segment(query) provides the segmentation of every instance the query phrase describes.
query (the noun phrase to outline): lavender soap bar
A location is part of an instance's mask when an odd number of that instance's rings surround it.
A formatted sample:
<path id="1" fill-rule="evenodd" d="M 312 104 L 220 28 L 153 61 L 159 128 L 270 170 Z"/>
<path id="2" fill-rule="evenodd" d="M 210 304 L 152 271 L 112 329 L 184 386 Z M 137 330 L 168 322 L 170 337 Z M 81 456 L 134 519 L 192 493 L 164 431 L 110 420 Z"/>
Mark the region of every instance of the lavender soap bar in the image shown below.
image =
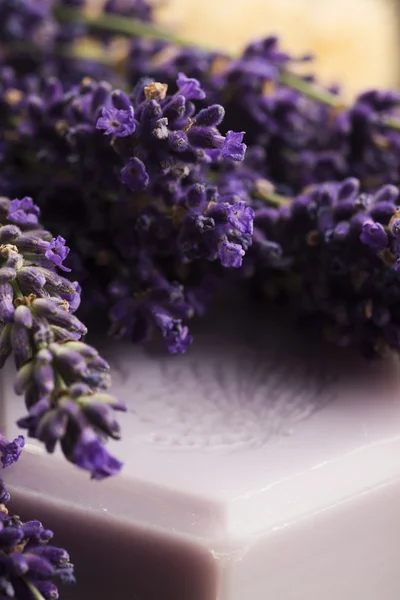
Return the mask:
<path id="1" fill-rule="evenodd" d="M 61 598 L 72 600 L 128 597 L 134 600 L 278 600 L 398 600 L 400 593 L 398 562 L 400 547 L 400 372 L 396 360 L 369 365 L 349 355 L 338 354 L 270 324 L 255 328 L 243 316 L 228 323 L 219 318 L 196 334 L 194 347 L 181 358 L 146 352 L 126 344 L 105 344 L 105 352 L 113 367 L 114 392 L 128 402 L 129 410 L 122 420 L 124 438 L 111 449 L 126 463 L 122 475 L 98 484 L 56 454 L 51 457 L 30 440 L 19 464 L 9 469 L 7 482 L 13 496 L 15 509 L 25 518 L 40 518 L 56 532 L 56 541 L 69 549 L 76 568 L 77 588 L 63 590 Z M 11 370 L 2 379 L 2 424 L 9 437 L 16 431 L 14 423 L 24 412 L 21 399 L 13 395 Z"/>

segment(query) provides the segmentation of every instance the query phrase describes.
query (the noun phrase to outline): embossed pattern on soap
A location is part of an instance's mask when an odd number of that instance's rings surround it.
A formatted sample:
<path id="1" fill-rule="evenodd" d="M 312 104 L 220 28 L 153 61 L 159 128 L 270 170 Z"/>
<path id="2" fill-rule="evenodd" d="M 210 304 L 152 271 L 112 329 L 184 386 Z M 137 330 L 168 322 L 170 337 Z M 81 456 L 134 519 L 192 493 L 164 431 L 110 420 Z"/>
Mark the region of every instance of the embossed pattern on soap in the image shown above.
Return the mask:
<path id="1" fill-rule="evenodd" d="M 246 339 L 224 340 L 220 335 L 210 336 L 198 334 L 196 347 L 188 354 L 178 360 L 170 356 L 142 356 L 140 360 L 127 363 L 119 359 L 114 367 L 114 380 L 118 387 L 129 388 L 130 394 L 135 399 L 131 415 L 140 423 L 140 431 L 134 435 L 143 441 L 161 448 L 180 449 L 233 451 L 262 446 L 278 436 L 289 435 L 295 425 L 335 399 L 339 372 L 327 364 L 319 365 L 296 356 L 283 359 L 285 348 L 277 345 L 275 353 L 261 344 L 261 340 L 251 345 Z"/>

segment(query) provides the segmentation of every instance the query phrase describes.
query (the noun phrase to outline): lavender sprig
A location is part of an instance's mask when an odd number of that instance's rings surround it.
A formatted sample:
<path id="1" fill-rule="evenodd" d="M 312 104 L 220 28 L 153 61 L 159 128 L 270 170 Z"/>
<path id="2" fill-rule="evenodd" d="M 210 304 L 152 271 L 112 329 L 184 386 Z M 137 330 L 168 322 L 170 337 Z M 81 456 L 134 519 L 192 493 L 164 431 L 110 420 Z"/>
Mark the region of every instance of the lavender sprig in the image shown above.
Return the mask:
<path id="1" fill-rule="evenodd" d="M 17 125 L 18 136 L 7 135 L 4 188 L 19 193 L 15 167 L 18 157 L 24 173 L 23 190 L 33 194 L 36 188 L 45 221 L 53 223 L 58 233 L 72 241 L 71 245 L 90 277 L 89 283 L 102 281 L 101 290 L 94 301 L 90 295 L 90 306 L 100 298 L 108 310 L 113 334 L 138 341 L 145 341 L 157 330 L 172 353 L 184 352 L 191 340 L 185 321 L 197 313 L 203 313 L 212 287 L 210 280 L 221 278 L 220 266 L 239 268 L 251 241 L 253 211 L 237 195 L 220 193 L 213 183 L 215 171 L 227 163 L 242 161 L 246 150 L 242 132 L 229 131 L 223 136 L 218 129 L 224 117 L 224 108 L 217 104 L 205 105 L 205 93 L 197 80 L 180 73 L 176 83 L 177 91 L 170 95 L 165 84 L 148 79 L 140 81 L 130 96 L 104 82 L 97 83 L 87 78 L 80 85 L 64 90 L 60 80 L 49 79 L 34 93 L 22 86 L 16 103 L 6 101 L 8 114 L 3 127 L 11 134 Z"/>
<path id="2" fill-rule="evenodd" d="M 400 97 L 397 92 L 368 90 L 357 98 L 352 105 L 345 102 L 336 87 L 323 87 L 311 74 L 297 75 L 297 63 L 310 61 L 310 55 L 295 59 L 279 49 L 278 40 L 272 36 L 251 43 L 239 57 L 229 57 L 215 51 L 197 47 L 166 32 L 162 32 L 152 23 L 146 23 L 117 15 L 109 21 L 103 13 L 92 21 L 98 31 L 124 35 L 130 38 L 128 58 L 125 62 L 125 77 L 133 84 L 141 76 L 163 77 L 163 81 L 171 85 L 180 70 L 200 80 L 213 100 L 224 105 L 226 112 L 224 127 L 234 128 L 238 122 L 246 131 L 246 141 L 251 145 L 262 145 L 268 154 L 264 174 L 276 182 L 289 184 L 295 193 L 308 184 L 352 176 L 359 178 L 365 189 L 373 190 L 385 183 L 399 184 L 400 180 L 400 165 L 398 160 L 400 143 Z M 58 15 L 61 20 L 77 22 L 92 22 L 78 11 L 70 10 Z"/>
<path id="3" fill-rule="evenodd" d="M 42 524 L 37 520 L 22 522 L 18 516 L 10 516 L 6 505 L 11 497 L 0 479 L 0 595 L 2 599 L 12 598 L 20 600 L 53 600 L 58 597 L 56 582 L 66 583 L 70 584 L 75 582 L 72 565 L 68 554 L 64 549 L 48 544 L 53 536 L 53 532 L 44 528 Z"/>
<path id="4" fill-rule="evenodd" d="M 48 451 L 53 452 L 58 441 L 66 458 L 78 466 L 90 471 L 92 478 L 99 479 L 118 473 L 123 463 L 109 455 L 104 446 L 107 437 L 119 438 L 119 427 L 113 414 L 113 410 L 124 410 L 124 405 L 104 392 L 110 384 L 109 366 L 92 347 L 79 340 L 88 330 L 73 313 L 79 305 L 81 287 L 58 274 L 57 268 L 61 268 L 69 250 L 61 237 L 54 239 L 48 231 L 41 229 L 39 222 L 39 210 L 30 197 L 11 201 L 6 198 L 0 198 L 0 362 L 2 367 L 12 352 L 18 369 L 15 386 L 16 394 L 24 394 L 28 415 L 18 421 L 19 426 L 27 429 L 29 435 L 43 441 Z"/>
<path id="5" fill-rule="evenodd" d="M 301 317 L 309 317 L 320 321 L 327 336 L 341 346 L 355 345 L 367 356 L 379 355 L 390 349 L 400 351 L 400 213 L 398 209 L 399 189 L 387 184 L 373 194 L 360 193 L 360 183 L 352 177 L 341 183 L 335 182 L 312 186 L 290 201 L 284 199 L 280 207 L 278 195 L 273 197 L 274 206 L 269 206 L 259 200 L 255 202 L 255 229 L 252 259 L 255 265 L 253 283 L 266 296 L 290 300 Z"/>

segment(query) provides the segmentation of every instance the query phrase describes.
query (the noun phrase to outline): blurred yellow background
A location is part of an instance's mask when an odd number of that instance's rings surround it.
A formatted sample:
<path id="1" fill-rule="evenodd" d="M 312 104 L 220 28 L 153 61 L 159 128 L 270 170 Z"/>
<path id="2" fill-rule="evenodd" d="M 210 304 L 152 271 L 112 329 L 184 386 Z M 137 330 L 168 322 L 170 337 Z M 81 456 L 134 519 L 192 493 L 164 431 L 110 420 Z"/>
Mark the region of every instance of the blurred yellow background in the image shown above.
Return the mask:
<path id="1" fill-rule="evenodd" d="M 281 35 L 283 49 L 298 54 L 313 52 L 316 56 L 315 69 L 324 83 L 342 83 L 349 96 L 367 87 L 392 87 L 398 84 L 400 36 L 400 14 L 399 3 L 395 0 L 166 0 L 157 10 L 158 20 L 172 28 L 189 39 L 210 44 L 236 52 L 250 39 L 273 33 Z"/>

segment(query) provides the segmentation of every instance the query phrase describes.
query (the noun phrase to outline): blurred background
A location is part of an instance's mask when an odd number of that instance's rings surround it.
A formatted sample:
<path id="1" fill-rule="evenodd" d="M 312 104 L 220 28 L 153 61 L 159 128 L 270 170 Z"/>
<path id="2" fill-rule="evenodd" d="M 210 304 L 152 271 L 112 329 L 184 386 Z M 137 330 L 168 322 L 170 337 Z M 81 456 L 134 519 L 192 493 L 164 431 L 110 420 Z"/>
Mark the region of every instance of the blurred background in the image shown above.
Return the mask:
<path id="1" fill-rule="evenodd" d="M 324 83 L 342 83 L 346 95 L 350 96 L 367 87 L 393 87 L 400 83 L 399 55 L 400 45 L 400 2 L 396 0 L 166 0 L 156 9 L 159 21 L 178 31 L 187 38 L 235 51 L 239 50 L 250 39 L 274 33 L 282 37 L 282 47 L 291 53 L 300 54 L 311 52 L 316 56 L 315 69 Z"/>

